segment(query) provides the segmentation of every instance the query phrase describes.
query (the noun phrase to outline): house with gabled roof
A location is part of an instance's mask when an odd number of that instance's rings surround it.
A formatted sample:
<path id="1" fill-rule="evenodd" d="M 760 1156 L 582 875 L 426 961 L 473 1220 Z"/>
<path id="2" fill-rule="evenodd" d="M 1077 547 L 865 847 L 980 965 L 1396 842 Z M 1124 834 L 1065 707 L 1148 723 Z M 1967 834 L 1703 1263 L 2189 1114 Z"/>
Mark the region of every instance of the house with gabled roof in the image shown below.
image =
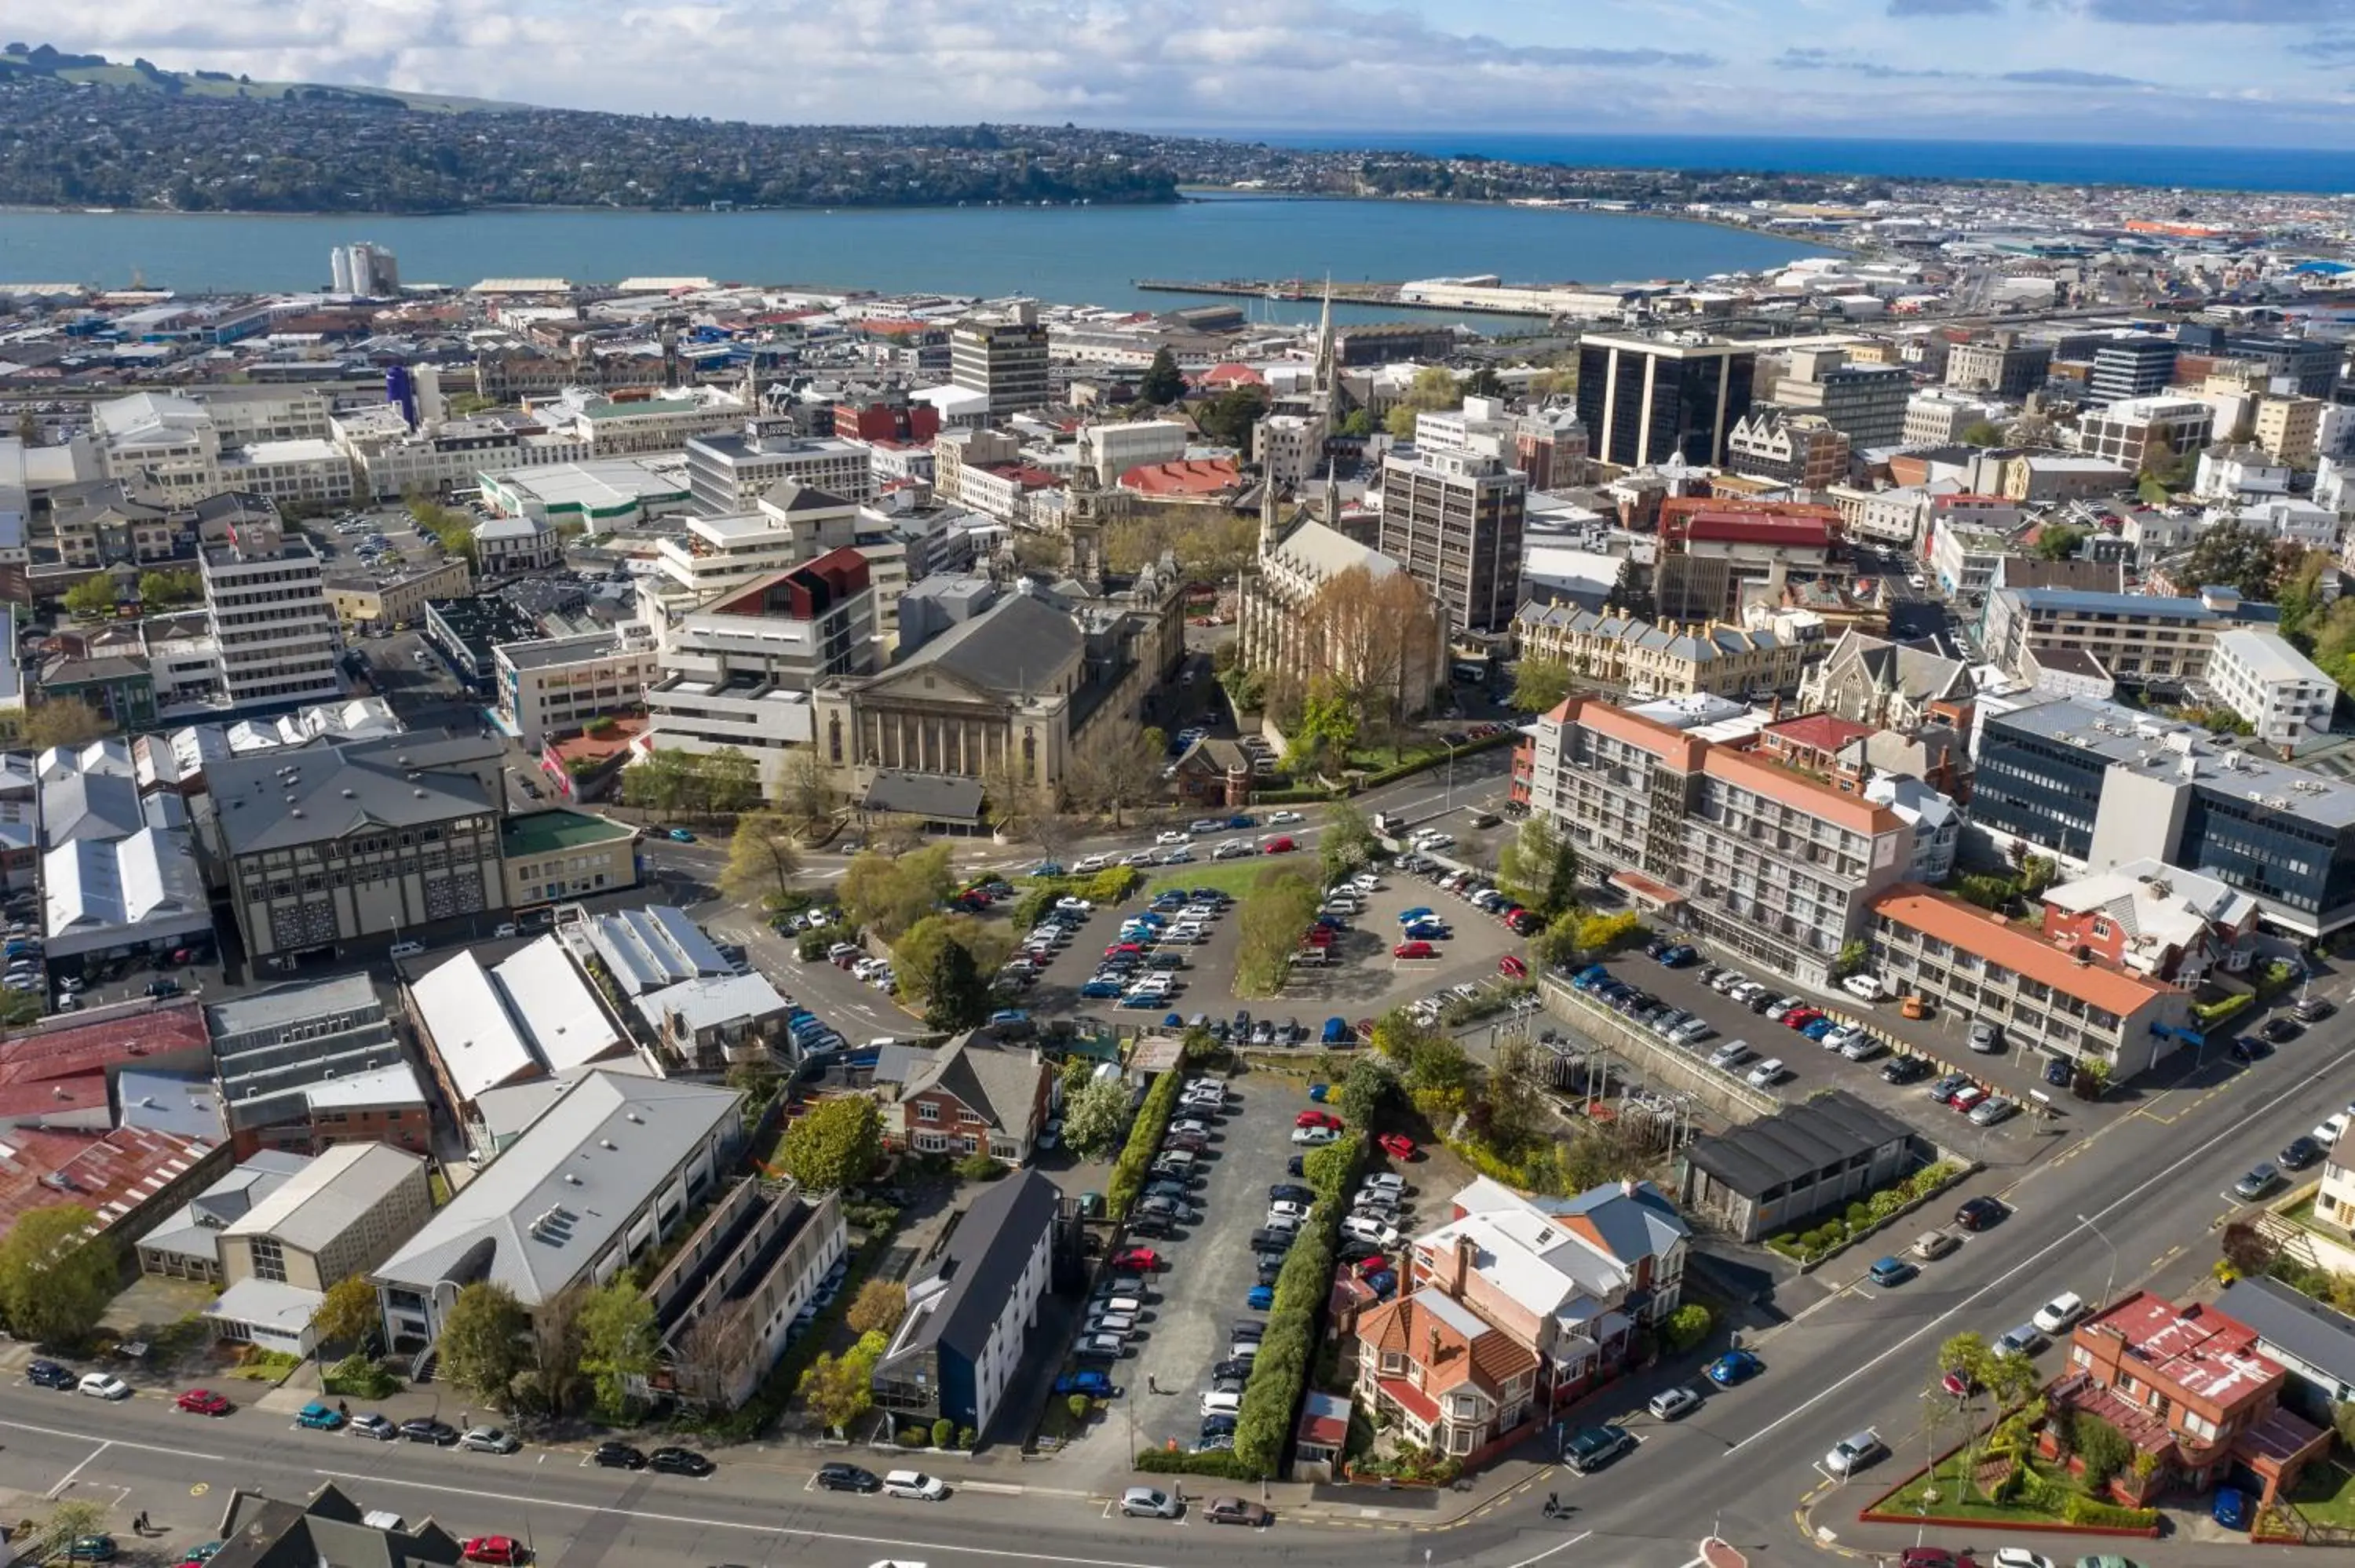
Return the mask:
<path id="1" fill-rule="evenodd" d="M 900 1137 L 910 1150 L 958 1156 L 983 1151 L 1012 1167 L 1028 1163 L 1047 1114 L 1052 1072 L 1037 1048 L 1007 1040 L 986 1028 L 966 1031 L 914 1062 L 903 1084 L 899 1103 Z"/>
<path id="2" fill-rule="evenodd" d="M 1371 1414 L 1397 1425 L 1410 1442 L 1420 1448 L 1457 1457 L 1470 1469 L 1516 1441 L 1541 1419 L 1546 1406 L 1539 1394 L 1540 1357 L 1529 1346 L 1438 1288 L 1423 1288 L 1379 1307 L 1359 1321 L 1357 1399 Z"/>

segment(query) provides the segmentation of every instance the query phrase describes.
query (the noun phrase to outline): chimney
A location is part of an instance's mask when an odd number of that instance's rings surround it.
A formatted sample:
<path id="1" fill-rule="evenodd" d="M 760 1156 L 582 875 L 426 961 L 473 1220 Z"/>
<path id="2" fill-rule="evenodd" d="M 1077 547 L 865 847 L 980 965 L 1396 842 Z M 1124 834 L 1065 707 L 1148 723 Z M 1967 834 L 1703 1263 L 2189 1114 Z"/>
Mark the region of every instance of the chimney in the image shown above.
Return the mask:
<path id="1" fill-rule="evenodd" d="M 1620 1184 L 1623 1195 L 1632 1199 L 1637 1195 L 1639 1183 L 1633 1178 L 1623 1178 Z"/>
<path id="2" fill-rule="evenodd" d="M 1458 1235 L 1450 1246 L 1437 1282 L 1443 1294 L 1454 1298 L 1461 1298 L 1465 1280 L 1472 1270 L 1476 1247 L 1471 1236 Z"/>

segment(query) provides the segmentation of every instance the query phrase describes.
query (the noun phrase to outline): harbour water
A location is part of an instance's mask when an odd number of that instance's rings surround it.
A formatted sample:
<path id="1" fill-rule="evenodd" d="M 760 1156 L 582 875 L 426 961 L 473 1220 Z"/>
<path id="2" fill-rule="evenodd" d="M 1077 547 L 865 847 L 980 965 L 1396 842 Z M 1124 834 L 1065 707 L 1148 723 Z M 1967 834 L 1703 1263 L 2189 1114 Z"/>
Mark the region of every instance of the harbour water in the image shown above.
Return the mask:
<path id="1" fill-rule="evenodd" d="M 405 281 L 466 285 L 488 277 L 556 277 L 591 282 L 648 276 L 987 295 L 1027 293 L 1053 302 L 1167 311 L 1184 297 L 1135 291 L 1136 277 L 1392 280 L 1487 272 L 1513 281 L 1614 281 L 1692 277 L 1768 266 L 1810 252 L 1800 243 L 1675 219 L 1465 204 L 1215 196 L 1173 206 L 1135 207 L 848 209 L 731 213 L 496 212 L 444 217 L 271 217 L 0 210 L 0 281 L 126 285 L 134 279 L 186 291 L 289 291 L 325 287 L 329 247 L 364 238 L 390 248 Z M 1260 313 L 1294 321 L 1316 306 L 1268 304 Z"/>

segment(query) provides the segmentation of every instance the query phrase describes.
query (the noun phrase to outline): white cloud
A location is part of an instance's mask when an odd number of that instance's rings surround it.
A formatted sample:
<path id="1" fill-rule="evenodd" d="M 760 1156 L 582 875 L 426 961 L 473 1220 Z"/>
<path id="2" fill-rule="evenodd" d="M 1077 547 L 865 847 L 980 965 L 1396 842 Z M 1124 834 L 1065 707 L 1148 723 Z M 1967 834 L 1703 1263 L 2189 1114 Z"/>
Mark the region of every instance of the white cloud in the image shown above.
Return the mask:
<path id="1" fill-rule="evenodd" d="M 2225 14 L 2249 25 L 2211 30 L 2189 88 L 2176 28 L 2110 22 L 2126 0 L 2020 0 L 2041 13 L 2031 28 L 1985 15 L 1998 0 L 118 0 L 75 16 L 73 34 L 60 37 L 53 0 L 0 0 L 0 29 L 12 37 L 269 79 L 365 84 L 573 107 L 779 122 L 915 122 L 1073 120 L 1103 125 L 1405 131 L 1423 127 L 1510 130 L 2117 135 L 2109 93 L 2136 91 L 2141 109 L 2181 117 L 2137 130 L 2137 138 L 2238 132 L 2267 138 L 2236 94 L 2280 82 L 2285 31 L 2265 26 L 2289 0 L 2138 0 L 2142 9 L 2179 21 Z M 2348 141 L 2343 98 L 2273 105 L 2274 140 Z M 2337 16 L 2355 0 L 2300 0 L 2312 16 Z"/>

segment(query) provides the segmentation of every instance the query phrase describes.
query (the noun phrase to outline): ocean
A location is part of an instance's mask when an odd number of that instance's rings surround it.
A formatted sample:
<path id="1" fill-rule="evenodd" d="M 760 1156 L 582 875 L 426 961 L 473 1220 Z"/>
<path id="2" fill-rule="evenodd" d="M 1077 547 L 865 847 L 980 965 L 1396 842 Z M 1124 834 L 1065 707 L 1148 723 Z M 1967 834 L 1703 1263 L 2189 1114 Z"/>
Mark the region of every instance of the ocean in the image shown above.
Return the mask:
<path id="1" fill-rule="evenodd" d="M 368 239 L 392 249 L 404 281 L 466 285 L 489 277 L 556 277 L 596 282 L 642 276 L 708 276 L 719 281 L 996 296 L 1022 293 L 1058 302 L 1167 311 L 1204 298 L 1136 290 L 1138 277 L 1204 281 L 1233 277 L 1357 280 L 1494 273 L 1516 281 L 1678 279 L 1768 267 L 1811 252 L 1804 243 L 1668 218 L 1461 204 L 1219 196 L 1165 207 L 858 209 L 730 213 L 503 212 L 442 217 L 273 217 L 0 210 L 0 281 L 167 285 L 186 291 L 325 289 L 331 246 Z M 1297 322 L 1316 305 L 1240 300 L 1260 318 Z M 1337 316 L 1396 316 L 1399 312 L 1336 310 Z"/>
<path id="2" fill-rule="evenodd" d="M 1761 136 L 1677 136 L 1528 133 L 1433 131 L 1381 134 L 1220 131 L 1200 132 L 1278 145 L 1327 149 L 1394 149 L 1434 155 L 1477 155 L 1508 162 L 1565 164 L 1579 166 L 1730 170 L 1897 177 L 2013 180 L 2053 184 L 2124 184 L 2171 188 L 2355 194 L 2355 151 L 1955 140 L 1852 139 Z"/>

